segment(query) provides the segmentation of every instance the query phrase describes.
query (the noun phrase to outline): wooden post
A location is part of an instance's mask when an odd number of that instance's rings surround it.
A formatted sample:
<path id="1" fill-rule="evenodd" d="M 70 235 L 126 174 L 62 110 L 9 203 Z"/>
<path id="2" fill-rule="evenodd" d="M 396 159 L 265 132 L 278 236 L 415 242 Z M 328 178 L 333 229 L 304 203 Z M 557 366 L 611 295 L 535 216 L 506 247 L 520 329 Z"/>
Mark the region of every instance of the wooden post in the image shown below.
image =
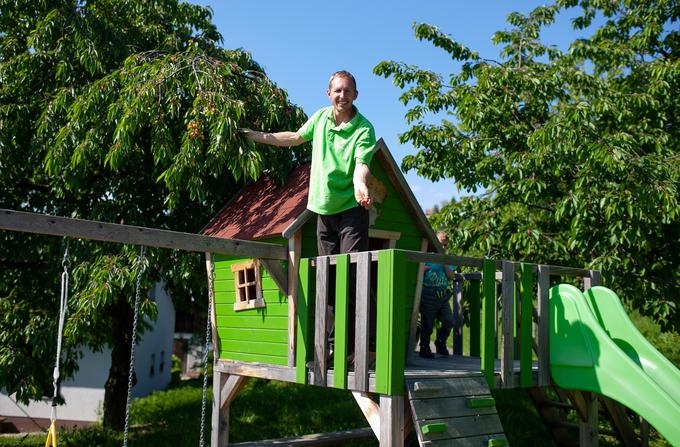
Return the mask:
<path id="1" fill-rule="evenodd" d="M 362 252 L 357 255 L 356 276 L 356 305 L 355 342 L 354 362 L 355 370 L 355 390 L 367 392 L 369 388 L 368 372 L 369 354 L 369 336 L 370 320 L 371 316 L 370 311 L 370 280 L 371 256 L 370 252 Z"/>
<path id="2" fill-rule="evenodd" d="M 458 355 L 462 355 L 463 351 L 462 310 L 462 281 L 456 281 L 454 288 L 453 299 L 456 305 L 452 306 L 457 314 L 453 315 L 454 319 L 461 322 L 461 325 L 453 328 L 453 354 Z"/>
<path id="3" fill-rule="evenodd" d="M 501 380 L 504 388 L 510 388 L 514 387 L 514 340 L 515 320 L 514 316 L 515 302 L 515 288 L 514 284 L 515 268 L 515 263 L 508 261 L 502 261 L 502 270 L 503 274 L 502 285 L 502 308 L 501 341 Z"/>
<path id="4" fill-rule="evenodd" d="M 473 280 L 468 282 L 467 294 L 470 304 L 470 356 L 480 356 L 480 343 L 481 339 L 480 326 L 480 282 Z"/>
<path id="5" fill-rule="evenodd" d="M 496 264 L 494 260 L 488 259 L 484 259 L 483 263 L 482 314 L 481 341 L 481 368 L 487 380 L 488 385 L 492 388 L 495 383 L 495 337 L 496 319 L 495 314 L 496 292 L 496 284 L 495 280 L 496 268 Z"/>
<path id="6" fill-rule="evenodd" d="M 389 396 L 380 394 L 380 399 L 380 447 L 404 446 L 404 395 L 401 394 Z"/>
<path id="7" fill-rule="evenodd" d="M 379 252 L 378 259 L 378 279 L 376 347 L 376 375 L 375 390 L 379 393 L 392 395 L 403 394 L 404 390 L 405 346 L 405 274 L 406 260 L 403 252 L 399 250 L 384 250 Z"/>
<path id="8" fill-rule="evenodd" d="M 550 345 L 549 341 L 550 327 L 549 295 L 550 275 L 549 266 L 545 265 L 538 265 L 538 350 L 537 354 L 538 358 L 538 385 L 543 387 L 550 385 Z"/>
<path id="9" fill-rule="evenodd" d="M 310 261 L 307 257 L 300 260 L 299 275 L 298 314 L 296 345 L 296 383 L 307 384 L 308 378 L 306 364 L 311 346 L 313 334 L 313 327 L 311 323 L 312 303 L 311 295 L 312 291 L 310 280 Z"/>
<path id="10" fill-rule="evenodd" d="M 532 301 L 534 277 L 533 272 L 533 265 L 522 263 L 520 267 L 521 276 L 520 285 L 520 333 L 519 337 L 520 341 L 520 387 L 528 387 L 533 385 L 532 362 L 533 330 L 533 305 Z"/>
<path id="11" fill-rule="evenodd" d="M 415 353 L 415 348 L 418 342 L 415 337 L 420 310 L 420 306 L 423 283 L 424 269 L 425 263 L 418 263 L 418 269 L 416 286 L 414 294 L 413 306 L 409 332 L 409 336 L 407 356 L 409 360 Z M 426 252 L 429 244 L 428 238 L 423 238 L 421 242 L 421 252 Z"/>
<path id="12" fill-rule="evenodd" d="M 230 404 L 243 387 L 248 382 L 249 378 L 244 376 L 232 375 L 222 373 L 214 369 L 213 376 L 212 420 L 211 427 L 211 447 L 223 447 L 228 445 L 229 425 L 229 410 Z"/>
<path id="13" fill-rule="evenodd" d="M 378 440 L 380 440 L 380 408 L 378 404 L 373 401 L 368 393 L 353 391 L 352 394 L 370 426 Z"/>
<path id="14" fill-rule="evenodd" d="M 588 392 L 582 392 L 583 396 L 586 402 L 586 420 L 581 420 L 579 424 L 579 445 L 582 447 L 597 447 L 599 439 L 598 430 L 598 402 L 597 397 L 595 394 Z"/>
<path id="15" fill-rule="evenodd" d="M 330 264 L 328 256 L 321 256 L 316 258 L 316 297 L 315 304 L 314 345 L 314 385 L 326 386 L 327 372 L 327 342 L 328 336 L 327 332 L 328 324 L 327 318 L 328 314 L 328 296 L 330 280 Z"/>
<path id="16" fill-rule="evenodd" d="M 301 256 L 301 231 L 297 231 L 289 241 L 288 274 L 288 362 L 288 366 L 295 366 L 296 329 L 297 311 L 297 298 L 299 283 L 299 264 Z"/>
<path id="17" fill-rule="evenodd" d="M 336 279 L 335 302 L 335 317 L 334 356 L 333 360 L 334 362 L 333 386 L 337 388 L 346 389 L 347 385 L 348 328 L 349 320 L 349 278 L 350 258 L 348 254 L 337 255 L 336 262 Z"/>
<path id="18" fill-rule="evenodd" d="M 211 323 L 211 333 L 213 345 L 214 359 L 215 363 L 219 358 L 219 354 L 220 350 L 219 339 L 217 332 L 216 323 L 215 294 L 214 285 L 214 276 L 211 281 L 212 285 L 212 290 L 208 290 L 209 298 L 211 301 L 211 313 L 210 317 Z M 205 254 L 206 263 L 206 267 L 208 278 L 212 275 L 214 275 L 214 255 L 207 251 Z"/>
<path id="19" fill-rule="evenodd" d="M 584 276 L 583 281 L 584 291 L 586 291 L 590 288 L 601 284 L 600 272 L 596 270 L 590 270 L 589 276 Z"/>

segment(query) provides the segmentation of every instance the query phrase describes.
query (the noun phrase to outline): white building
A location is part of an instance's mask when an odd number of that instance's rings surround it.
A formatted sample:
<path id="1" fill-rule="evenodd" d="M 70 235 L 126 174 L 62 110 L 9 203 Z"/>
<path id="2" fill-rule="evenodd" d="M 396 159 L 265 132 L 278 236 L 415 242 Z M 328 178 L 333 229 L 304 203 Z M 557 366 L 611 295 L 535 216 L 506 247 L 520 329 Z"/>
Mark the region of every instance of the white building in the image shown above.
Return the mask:
<path id="1" fill-rule="evenodd" d="M 132 391 L 134 397 L 146 396 L 153 391 L 166 388 L 171 380 L 171 362 L 175 321 L 175 310 L 172 301 L 163 288 L 160 282 L 149 292 L 149 297 L 157 302 L 158 316 L 151 329 L 145 332 L 135 351 L 135 367 L 137 382 Z M 57 408 L 57 419 L 69 426 L 101 420 L 105 385 L 111 364 L 111 350 L 105 347 L 102 352 L 93 352 L 87 349 L 82 350 L 84 355 L 79 364 L 79 370 L 71 380 L 62 382 L 60 391 L 65 400 L 65 404 Z M 51 410 L 51 399 L 35 401 L 26 406 L 15 401 L 14 396 L 0 392 L 0 419 L 6 419 L 3 425 L 12 424 L 34 432 L 49 425 Z"/>

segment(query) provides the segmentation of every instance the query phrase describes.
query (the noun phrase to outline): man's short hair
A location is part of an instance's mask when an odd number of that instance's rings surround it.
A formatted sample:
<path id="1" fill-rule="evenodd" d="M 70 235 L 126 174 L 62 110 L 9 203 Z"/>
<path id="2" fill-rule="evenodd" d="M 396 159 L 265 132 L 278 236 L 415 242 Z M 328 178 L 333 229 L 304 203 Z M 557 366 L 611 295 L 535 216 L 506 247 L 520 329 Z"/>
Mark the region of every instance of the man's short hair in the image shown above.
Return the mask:
<path id="1" fill-rule="evenodd" d="M 353 75 L 349 72 L 345 70 L 341 70 L 332 74 L 329 80 L 328 88 L 330 89 L 331 87 L 332 81 L 337 77 L 345 78 L 351 80 L 354 86 L 354 89 L 357 90 L 357 86 L 356 81 Z"/>

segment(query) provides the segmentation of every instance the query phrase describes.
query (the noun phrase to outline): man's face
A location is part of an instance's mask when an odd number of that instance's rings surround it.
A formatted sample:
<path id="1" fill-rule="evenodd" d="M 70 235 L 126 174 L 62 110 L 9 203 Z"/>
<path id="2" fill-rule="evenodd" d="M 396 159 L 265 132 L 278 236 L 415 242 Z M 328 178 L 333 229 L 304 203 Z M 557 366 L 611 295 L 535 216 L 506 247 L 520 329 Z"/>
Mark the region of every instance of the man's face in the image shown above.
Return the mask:
<path id="1" fill-rule="evenodd" d="M 438 239 L 443 248 L 445 248 L 445 250 L 448 246 L 448 242 L 449 242 L 447 235 L 443 233 L 438 233 L 437 236 Z"/>
<path id="2" fill-rule="evenodd" d="M 327 92 L 329 98 L 330 98 L 333 109 L 337 113 L 349 113 L 352 109 L 353 101 L 358 97 L 358 92 L 355 88 L 353 82 L 347 78 L 338 76 L 333 79 Z"/>

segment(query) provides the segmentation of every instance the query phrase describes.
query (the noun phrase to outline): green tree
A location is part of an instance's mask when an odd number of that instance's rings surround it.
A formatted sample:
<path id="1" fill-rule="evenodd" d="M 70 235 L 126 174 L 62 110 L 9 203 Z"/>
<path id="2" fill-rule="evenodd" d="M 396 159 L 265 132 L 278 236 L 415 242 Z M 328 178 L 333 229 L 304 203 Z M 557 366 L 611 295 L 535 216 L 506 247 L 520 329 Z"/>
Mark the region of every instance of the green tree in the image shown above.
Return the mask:
<path id="1" fill-rule="evenodd" d="M 676 0 L 615 1 L 589 0 L 559 0 L 556 4 L 536 8 L 526 16 L 515 12 L 507 17 L 511 28 L 494 33 L 492 42 L 503 47 L 498 61 L 486 58 L 430 24 L 415 24 L 415 35 L 448 53 L 455 65 L 449 77 L 426 69 L 393 61 L 384 61 L 373 69 L 404 91 L 400 99 L 409 107 L 406 116 L 411 128 L 399 138 L 420 148 L 416 154 L 405 157 L 401 166 L 432 180 L 452 177 L 460 188 L 474 194 L 446 207 L 436 221 L 450 228 L 452 245 L 463 251 L 480 252 L 492 257 L 602 269 L 605 284 L 625 295 L 635 307 L 671 328 L 680 329 L 680 209 L 678 188 L 680 184 L 680 34 L 678 30 L 680 6 Z M 572 41 L 567 52 L 541 42 L 541 33 L 561 13 L 575 14 L 573 29 L 593 35 Z M 434 114 L 444 113 L 452 117 L 431 125 Z"/>
<path id="2" fill-rule="evenodd" d="M 295 151 L 268 150 L 238 136 L 239 126 L 276 130 L 295 128 L 305 120 L 304 113 L 288 101 L 286 92 L 275 85 L 246 51 L 220 48 L 221 37 L 211 22 L 211 10 L 173 0 L 0 0 L 0 207 L 197 233 L 246 180 L 255 179 L 266 169 L 281 179 L 308 148 L 302 147 Z M 53 238 L 4 232 L 0 234 L 0 386 L 23 402 L 51 393 L 51 374 L 54 355 L 61 255 L 66 242 Z M 72 298 L 67 321 L 63 373 L 70 376 L 78 366 L 79 346 L 112 347 L 112 363 L 105 389 L 104 425 L 122 428 L 127 382 L 137 248 L 72 240 L 70 250 L 73 267 Z M 162 279 L 179 307 L 192 296 L 205 297 L 205 268 L 198 255 L 153 249 L 148 253 L 144 280 L 145 288 Z M 154 317 L 154 303 L 145 299 L 142 313 Z"/>

